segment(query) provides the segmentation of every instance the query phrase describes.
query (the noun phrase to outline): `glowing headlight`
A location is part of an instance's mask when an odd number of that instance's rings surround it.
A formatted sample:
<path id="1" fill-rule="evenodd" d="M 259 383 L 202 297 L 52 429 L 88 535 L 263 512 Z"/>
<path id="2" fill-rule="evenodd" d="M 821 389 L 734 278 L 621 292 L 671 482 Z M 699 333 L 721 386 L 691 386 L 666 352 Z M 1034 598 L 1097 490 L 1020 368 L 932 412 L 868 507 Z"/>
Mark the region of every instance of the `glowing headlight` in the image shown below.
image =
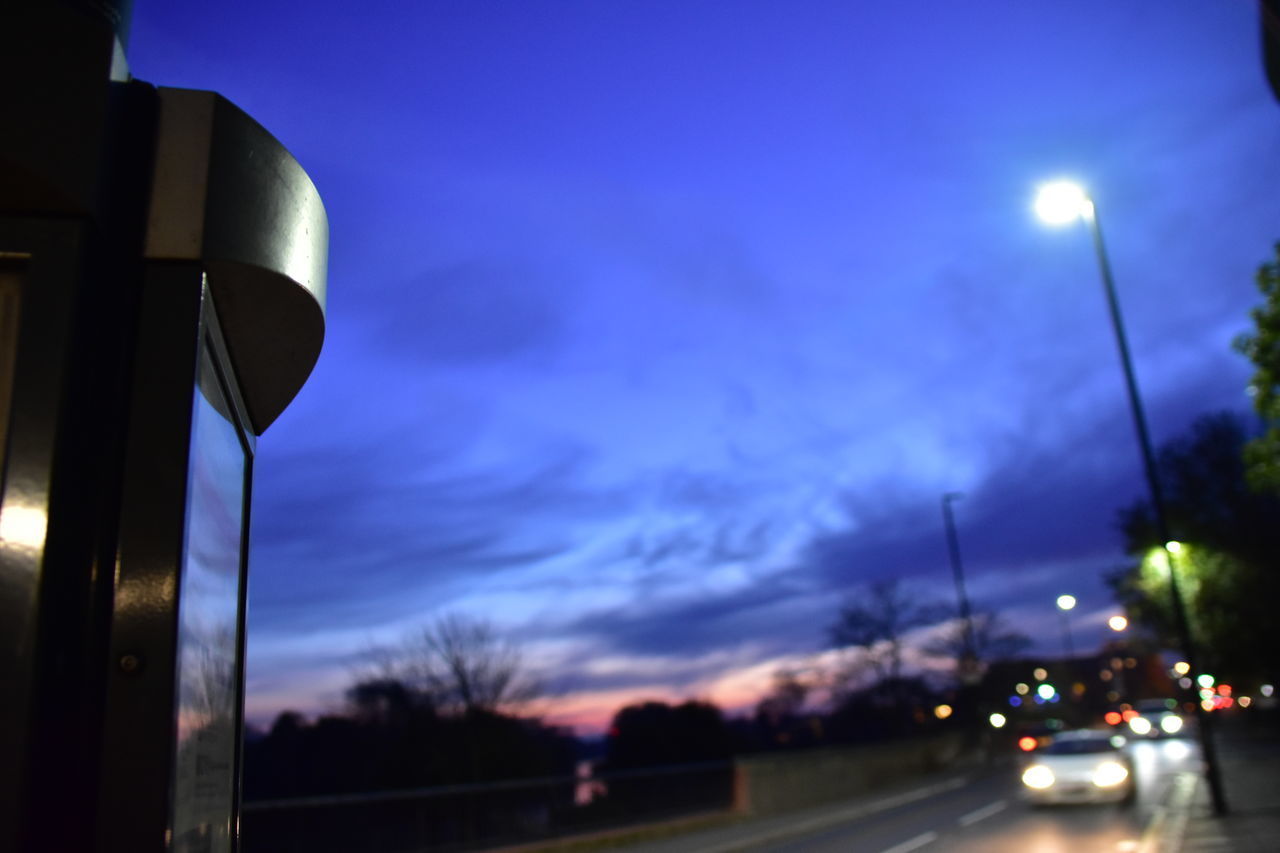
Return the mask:
<path id="1" fill-rule="evenodd" d="M 1095 786 L 1103 788 L 1119 785 L 1128 777 L 1128 771 L 1122 764 L 1112 761 L 1107 761 L 1098 765 L 1093 772 L 1092 781 Z"/>
<path id="2" fill-rule="evenodd" d="M 1160 726 L 1163 731 L 1168 734 L 1174 734 L 1181 730 L 1183 726 L 1183 722 L 1182 718 L 1176 715 L 1170 714 L 1162 718 L 1160 722 Z"/>
<path id="3" fill-rule="evenodd" d="M 1145 735 L 1149 733 L 1152 727 L 1150 721 L 1145 718 L 1140 716 L 1136 716 L 1129 720 L 1129 726 L 1134 733 L 1140 735 Z"/>
<path id="4" fill-rule="evenodd" d="M 1022 776 L 1022 780 L 1024 784 L 1031 788 L 1043 790 L 1052 786 L 1055 781 L 1054 773 L 1046 766 L 1037 764 L 1029 767 L 1025 770 Z"/>

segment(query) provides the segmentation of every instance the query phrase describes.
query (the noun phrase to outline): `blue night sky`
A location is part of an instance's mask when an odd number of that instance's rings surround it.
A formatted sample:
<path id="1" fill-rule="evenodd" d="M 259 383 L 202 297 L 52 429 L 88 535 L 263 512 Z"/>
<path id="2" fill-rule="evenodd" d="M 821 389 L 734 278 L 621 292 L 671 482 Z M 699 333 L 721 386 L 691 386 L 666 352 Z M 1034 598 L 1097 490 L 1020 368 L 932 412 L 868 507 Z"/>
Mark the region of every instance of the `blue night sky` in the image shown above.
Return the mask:
<path id="1" fill-rule="evenodd" d="M 1229 348 L 1258 298 L 1252 275 L 1280 234 L 1280 108 L 1263 80 L 1256 4 L 1247 1 L 924 4 L 571 0 L 176 4 L 150 0 L 136 8 L 129 55 L 135 76 L 153 83 L 218 90 L 277 135 L 314 179 L 327 206 L 332 231 L 326 349 L 305 389 L 258 445 L 251 580 L 249 715 L 261 722 L 287 706 L 312 713 L 334 708 L 364 653 L 447 611 L 486 617 L 522 646 L 529 663 L 556 691 L 547 715 L 589 729 L 633 698 L 710 698 L 732 708 L 753 702 L 777 665 L 802 663 L 821 650 L 840 600 L 870 580 L 894 576 L 941 597 L 952 592 L 938 499 L 952 489 L 971 595 L 1035 637 L 1042 652 L 1060 651 L 1054 596 L 1074 592 L 1076 647 L 1095 648 L 1113 611 L 1101 575 L 1123 562 L 1114 514 L 1145 492 L 1092 246 L 1083 225 L 1050 230 L 1029 209 L 1037 182 L 1066 175 L 1084 181 L 1097 201 L 1156 441 L 1173 437 L 1205 411 L 1246 408 L 1247 363 Z"/>

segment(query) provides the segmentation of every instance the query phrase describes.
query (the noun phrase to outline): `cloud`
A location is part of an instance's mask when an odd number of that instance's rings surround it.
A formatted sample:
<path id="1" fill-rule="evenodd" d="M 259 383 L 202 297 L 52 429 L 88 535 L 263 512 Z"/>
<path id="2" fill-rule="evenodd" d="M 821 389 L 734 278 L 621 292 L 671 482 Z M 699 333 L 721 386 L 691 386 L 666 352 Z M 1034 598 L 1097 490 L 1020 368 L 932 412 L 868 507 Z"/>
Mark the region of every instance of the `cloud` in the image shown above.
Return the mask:
<path id="1" fill-rule="evenodd" d="M 415 457 L 411 450 L 389 452 L 386 445 L 374 442 L 327 452 L 318 448 L 295 454 L 284 464 L 283 477 L 259 493 L 257 510 L 272 523 L 254 539 L 254 618 L 272 631 L 318 630 L 407 618 L 427 608 L 443 606 L 485 577 L 502 572 L 527 570 L 578 547 L 572 524 L 616 513 L 626 498 L 587 486 L 580 480 L 588 457 L 568 448 L 542 448 L 547 455 L 513 462 L 503 467 L 472 468 L 431 454 Z"/>
<path id="2" fill-rule="evenodd" d="M 506 265 L 474 260 L 454 263 L 425 271 L 385 293 L 386 302 L 373 298 L 360 303 L 369 325 L 371 346 L 385 349 L 392 358 L 418 364 L 429 363 L 440 369 L 468 365 L 501 363 L 507 366 L 532 359 L 545 359 L 553 352 L 563 333 L 563 304 L 569 300 L 571 288 L 565 278 L 549 275 L 528 262 Z"/>
<path id="3" fill-rule="evenodd" d="M 806 610 L 812 594 L 805 579 L 796 572 L 784 572 L 742 583 L 737 588 L 719 593 L 700 591 L 697 577 L 690 577 L 680 593 L 652 601 L 637 600 L 633 605 L 612 607 L 592 612 L 557 626 L 557 630 L 580 641 L 598 653 L 645 657 L 668 655 L 695 657 L 748 644 L 765 649 L 795 648 L 797 615 L 787 613 L 798 605 Z M 820 636 L 802 638 L 798 643 L 810 647 L 820 642 Z"/>

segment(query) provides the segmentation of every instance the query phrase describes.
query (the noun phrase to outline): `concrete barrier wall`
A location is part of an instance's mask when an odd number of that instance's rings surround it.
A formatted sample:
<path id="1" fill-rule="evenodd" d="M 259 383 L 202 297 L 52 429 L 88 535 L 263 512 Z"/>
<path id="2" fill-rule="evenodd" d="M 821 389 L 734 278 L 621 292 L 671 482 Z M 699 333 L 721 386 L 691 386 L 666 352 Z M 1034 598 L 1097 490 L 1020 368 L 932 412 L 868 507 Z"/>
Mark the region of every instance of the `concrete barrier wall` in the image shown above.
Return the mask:
<path id="1" fill-rule="evenodd" d="M 735 761 L 735 809 L 741 813 L 760 816 L 776 814 L 847 798 L 872 791 L 886 784 L 899 781 L 956 764 L 961 752 L 960 735 L 941 735 L 925 739 L 837 748 L 827 748 L 740 758 Z"/>

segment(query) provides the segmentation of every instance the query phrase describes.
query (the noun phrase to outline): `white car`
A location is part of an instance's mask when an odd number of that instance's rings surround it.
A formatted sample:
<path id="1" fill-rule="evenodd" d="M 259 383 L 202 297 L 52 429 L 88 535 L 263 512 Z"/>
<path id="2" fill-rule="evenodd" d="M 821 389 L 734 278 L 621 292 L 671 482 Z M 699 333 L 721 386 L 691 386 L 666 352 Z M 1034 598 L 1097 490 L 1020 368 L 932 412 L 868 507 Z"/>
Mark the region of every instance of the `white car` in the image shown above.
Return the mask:
<path id="1" fill-rule="evenodd" d="M 1132 766 L 1125 748 L 1126 739 L 1110 730 L 1078 730 L 1057 734 L 1050 743 L 1032 753 L 1021 777 L 1025 796 L 1033 804 L 1091 803 L 1098 802 L 1131 802 L 1136 790 Z"/>

